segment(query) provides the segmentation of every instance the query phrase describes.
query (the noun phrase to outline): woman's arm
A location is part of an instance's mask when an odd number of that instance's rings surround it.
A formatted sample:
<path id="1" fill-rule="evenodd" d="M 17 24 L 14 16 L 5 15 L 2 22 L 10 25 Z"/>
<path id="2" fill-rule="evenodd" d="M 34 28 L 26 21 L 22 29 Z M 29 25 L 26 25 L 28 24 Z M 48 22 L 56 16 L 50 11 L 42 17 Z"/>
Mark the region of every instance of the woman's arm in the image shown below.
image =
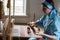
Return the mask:
<path id="1" fill-rule="evenodd" d="M 44 34 L 41 35 L 44 36 L 50 39 L 51 40 L 56 40 L 56 37 L 52 35 Z"/>
<path id="2" fill-rule="evenodd" d="M 45 34 L 41 33 L 37 33 L 37 35 L 46 37 L 50 39 L 51 40 L 56 40 L 56 37 L 52 35 Z"/>

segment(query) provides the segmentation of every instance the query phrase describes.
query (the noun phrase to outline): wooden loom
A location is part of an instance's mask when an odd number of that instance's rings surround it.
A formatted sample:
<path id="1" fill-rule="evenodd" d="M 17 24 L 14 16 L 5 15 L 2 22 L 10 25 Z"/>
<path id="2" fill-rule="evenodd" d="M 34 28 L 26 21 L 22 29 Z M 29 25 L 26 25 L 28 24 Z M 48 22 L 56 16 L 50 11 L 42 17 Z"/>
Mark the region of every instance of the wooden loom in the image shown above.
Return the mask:
<path id="1" fill-rule="evenodd" d="M 14 23 L 12 22 L 14 21 L 11 17 L 11 9 L 10 4 L 10 0 L 8 0 L 9 5 L 8 3 L 9 6 L 8 9 L 9 7 L 9 15 L 4 22 L 3 28 L 1 33 L 3 33 L 1 35 L 3 40 L 12 40 L 12 28 Z M 3 1 L 4 1 L 5 0 L 3 0 Z M 14 13 L 14 12 L 13 11 L 13 13 Z M 14 16 L 14 15 L 13 14 L 13 16 Z"/>

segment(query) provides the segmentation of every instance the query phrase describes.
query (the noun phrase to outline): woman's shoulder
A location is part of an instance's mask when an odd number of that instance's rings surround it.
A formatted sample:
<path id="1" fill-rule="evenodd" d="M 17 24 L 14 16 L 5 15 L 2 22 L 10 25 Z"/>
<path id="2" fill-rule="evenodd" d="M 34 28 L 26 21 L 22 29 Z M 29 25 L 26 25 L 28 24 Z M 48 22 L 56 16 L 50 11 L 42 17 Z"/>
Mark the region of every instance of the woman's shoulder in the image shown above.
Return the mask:
<path id="1" fill-rule="evenodd" d="M 55 24 L 60 26 L 60 16 L 58 14 L 55 18 Z"/>
<path id="2" fill-rule="evenodd" d="M 60 21 L 60 14 L 57 14 L 57 16 L 55 18 L 56 21 Z"/>

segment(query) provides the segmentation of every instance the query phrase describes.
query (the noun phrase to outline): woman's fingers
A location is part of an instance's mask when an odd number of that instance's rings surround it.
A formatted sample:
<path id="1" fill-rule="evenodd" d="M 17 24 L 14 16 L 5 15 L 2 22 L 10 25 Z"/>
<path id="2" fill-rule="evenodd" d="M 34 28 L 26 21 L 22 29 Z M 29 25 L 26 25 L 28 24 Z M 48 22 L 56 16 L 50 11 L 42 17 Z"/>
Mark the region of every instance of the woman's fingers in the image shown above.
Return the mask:
<path id="1" fill-rule="evenodd" d="M 36 24 L 34 22 L 33 22 L 26 23 L 30 26 L 32 27 Z"/>
<path id="2" fill-rule="evenodd" d="M 41 36 L 44 34 L 42 33 L 36 33 L 36 35 Z"/>

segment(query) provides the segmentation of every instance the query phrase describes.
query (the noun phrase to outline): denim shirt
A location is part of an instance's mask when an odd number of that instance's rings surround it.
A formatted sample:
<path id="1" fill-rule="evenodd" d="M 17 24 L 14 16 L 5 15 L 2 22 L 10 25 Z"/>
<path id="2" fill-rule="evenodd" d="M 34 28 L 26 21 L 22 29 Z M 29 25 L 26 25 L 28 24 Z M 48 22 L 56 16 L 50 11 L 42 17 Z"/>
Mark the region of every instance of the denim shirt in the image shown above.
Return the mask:
<path id="1" fill-rule="evenodd" d="M 36 24 L 41 26 L 41 24 L 44 28 L 44 34 L 52 35 L 56 36 L 56 40 L 60 40 L 60 18 L 58 18 L 57 14 L 54 19 L 52 19 L 47 15 L 43 15 L 41 18 L 36 21 Z M 43 40 L 49 40 L 49 38 L 43 36 Z"/>

